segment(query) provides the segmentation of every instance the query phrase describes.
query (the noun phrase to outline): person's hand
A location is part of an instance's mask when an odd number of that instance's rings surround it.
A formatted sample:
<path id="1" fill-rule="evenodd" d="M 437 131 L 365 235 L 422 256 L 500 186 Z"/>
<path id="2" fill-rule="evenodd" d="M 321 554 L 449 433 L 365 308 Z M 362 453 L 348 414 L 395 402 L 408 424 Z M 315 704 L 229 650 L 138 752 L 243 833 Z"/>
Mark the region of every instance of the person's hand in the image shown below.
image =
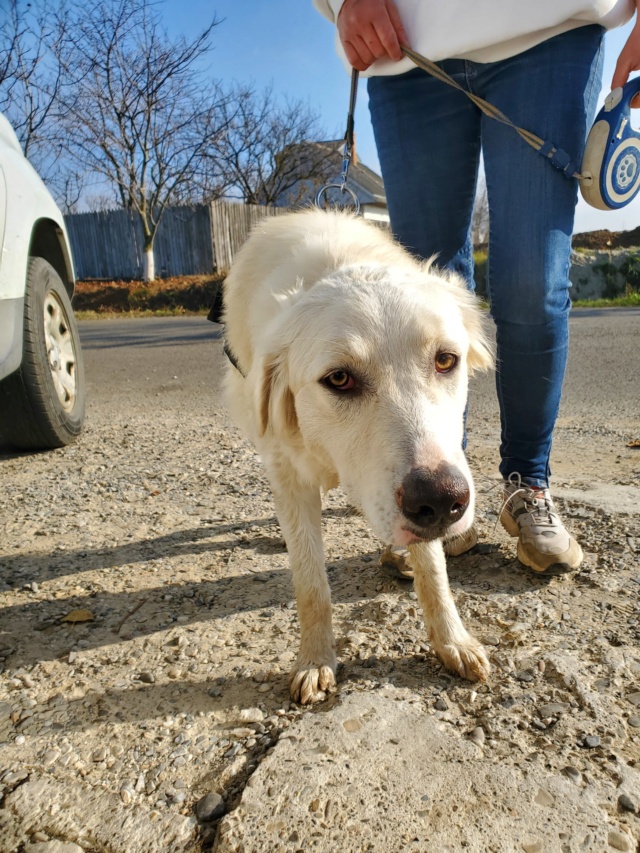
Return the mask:
<path id="1" fill-rule="evenodd" d="M 399 45 L 408 45 L 408 40 L 400 17 L 393 0 L 345 0 L 337 19 L 337 29 L 349 63 L 359 71 L 365 71 L 376 59 L 387 58 L 396 61 L 404 58 Z"/>
<path id="2" fill-rule="evenodd" d="M 612 89 L 622 86 L 626 83 L 631 72 L 640 70 L 640 11 L 636 18 L 636 22 L 626 43 L 621 52 L 617 62 L 611 86 Z M 631 107 L 640 108 L 640 92 L 631 100 Z"/>

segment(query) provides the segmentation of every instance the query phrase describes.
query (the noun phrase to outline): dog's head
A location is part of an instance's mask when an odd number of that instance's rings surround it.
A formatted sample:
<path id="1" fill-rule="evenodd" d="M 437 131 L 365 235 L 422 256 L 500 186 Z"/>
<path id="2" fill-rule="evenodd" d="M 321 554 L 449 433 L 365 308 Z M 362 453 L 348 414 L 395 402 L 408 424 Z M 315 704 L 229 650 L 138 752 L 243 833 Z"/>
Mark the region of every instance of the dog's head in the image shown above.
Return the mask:
<path id="1" fill-rule="evenodd" d="M 405 545 L 415 541 L 464 532 L 472 524 L 474 496 L 471 476 L 461 446 L 469 373 L 491 367 L 493 360 L 475 299 L 454 275 L 435 271 L 427 264 L 415 270 L 363 265 L 345 268 L 305 289 L 303 282 L 280 299 L 282 310 L 265 337 L 258 362 L 260 373 L 256 402 L 259 429 L 287 446 L 302 475 L 326 481 L 335 473 L 350 499 L 362 508 L 375 532 L 383 539 Z"/>

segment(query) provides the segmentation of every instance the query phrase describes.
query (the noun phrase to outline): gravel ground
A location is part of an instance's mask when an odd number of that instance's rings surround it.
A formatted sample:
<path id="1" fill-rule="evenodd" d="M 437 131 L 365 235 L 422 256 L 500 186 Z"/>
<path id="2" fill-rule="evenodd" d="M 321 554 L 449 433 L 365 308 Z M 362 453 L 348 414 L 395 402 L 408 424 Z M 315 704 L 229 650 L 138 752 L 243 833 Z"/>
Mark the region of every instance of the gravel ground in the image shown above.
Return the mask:
<path id="1" fill-rule="evenodd" d="M 77 445 L 47 454 L 1 455 L 0 637 L 0 853 L 122 853 L 215 850 L 219 817 L 236 809 L 249 778 L 301 716 L 326 713 L 327 708 L 302 709 L 288 702 L 287 677 L 297 645 L 297 621 L 285 551 L 266 479 L 255 453 L 228 422 L 219 400 L 220 344 L 211 345 L 211 327 L 184 326 L 185 333 L 130 340 L 115 326 L 107 343 L 99 324 L 82 324 L 90 394 L 86 430 Z M 592 784 L 612 786 L 616 829 L 608 836 L 610 849 L 635 850 L 640 838 L 640 786 L 627 781 L 640 761 L 640 515 L 640 451 L 627 447 L 637 428 L 631 403 L 612 408 L 605 400 L 591 420 L 580 396 L 561 414 L 554 453 L 555 486 L 564 517 L 585 548 L 585 562 L 576 574 L 557 578 L 534 577 L 516 562 L 514 544 L 496 523 L 499 493 L 495 470 L 498 428 L 488 379 L 474 386 L 470 459 L 478 478 L 480 546 L 449 563 L 451 583 L 464 624 L 487 645 L 494 668 L 489 683 L 474 687 L 444 671 L 430 651 L 412 583 L 395 579 L 377 564 L 381 546 L 338 490 L 325 499 L 324 530 L 340 665 L 338 694 L 399 688 L 429 714 L 478 743 L 503 765 L 531 755 L 584 790 Z M 283 840 L 282 851 L 300 848 Z M 637 379 L 636 365 L 624 365 Z"/>

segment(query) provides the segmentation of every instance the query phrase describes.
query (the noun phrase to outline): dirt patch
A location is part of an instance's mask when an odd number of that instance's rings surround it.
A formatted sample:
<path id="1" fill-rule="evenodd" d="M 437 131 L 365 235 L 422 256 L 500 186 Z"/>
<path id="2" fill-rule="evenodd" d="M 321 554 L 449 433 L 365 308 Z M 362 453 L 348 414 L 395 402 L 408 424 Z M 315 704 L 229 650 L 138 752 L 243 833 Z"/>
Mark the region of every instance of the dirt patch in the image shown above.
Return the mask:
<path id="1" fill-rule="evenodd" d="M 597 251 L 606 251 L 612 249 L 640 248 L 640 226 L 632 230 L 616 232 L 605 229 L 575 234 L 572 239 L 572 248 L 577 249 L 582 248 Z M 488 243 L 481 243 L 474 246 L 477 252 L 488 252 Z"/>
<path id="2" fill-rule="evenodd" d="M 582 233 L 574 235 L 572 242 L 573 248 L 583 248 L 587 249 L 605 251 L 609 249 L 620 249 L 640 247 L 640 226 L 630 231 L 613 232 L 606 229 Z"/>
<path id="3" fill-rule="evenodd" d="M 133 311 L 160 311 L 165 310 L 183 313 L 197 313 L 208 312 L 214 304 L 218 304 L 221 298 L 223 276 L 216 274 L 209 276 L 189 276 L 160 279 L 153 282 L 88 280 L 76 282 L 73 304 L 75 311 L 94 311 L 98 313 L 129 313 Z"/>

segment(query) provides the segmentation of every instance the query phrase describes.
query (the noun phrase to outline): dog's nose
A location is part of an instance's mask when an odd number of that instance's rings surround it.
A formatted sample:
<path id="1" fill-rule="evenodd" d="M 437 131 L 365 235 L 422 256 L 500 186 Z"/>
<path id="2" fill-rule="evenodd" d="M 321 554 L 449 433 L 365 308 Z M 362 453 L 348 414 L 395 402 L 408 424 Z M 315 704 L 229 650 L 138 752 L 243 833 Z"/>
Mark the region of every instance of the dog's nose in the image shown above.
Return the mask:
<path id="1" fill-rule="evenodd" d="M 407 519 L 421 527 L 432 527 L 439 524 L 447 526 L 459 520 L 464 514 L 470 502 L 470 490 L 466 479 L 456 467 L 446 465 L 432 471 L 422 468 L 414 468 L 404 479 L 399 494 L 400 509 Z"/>

